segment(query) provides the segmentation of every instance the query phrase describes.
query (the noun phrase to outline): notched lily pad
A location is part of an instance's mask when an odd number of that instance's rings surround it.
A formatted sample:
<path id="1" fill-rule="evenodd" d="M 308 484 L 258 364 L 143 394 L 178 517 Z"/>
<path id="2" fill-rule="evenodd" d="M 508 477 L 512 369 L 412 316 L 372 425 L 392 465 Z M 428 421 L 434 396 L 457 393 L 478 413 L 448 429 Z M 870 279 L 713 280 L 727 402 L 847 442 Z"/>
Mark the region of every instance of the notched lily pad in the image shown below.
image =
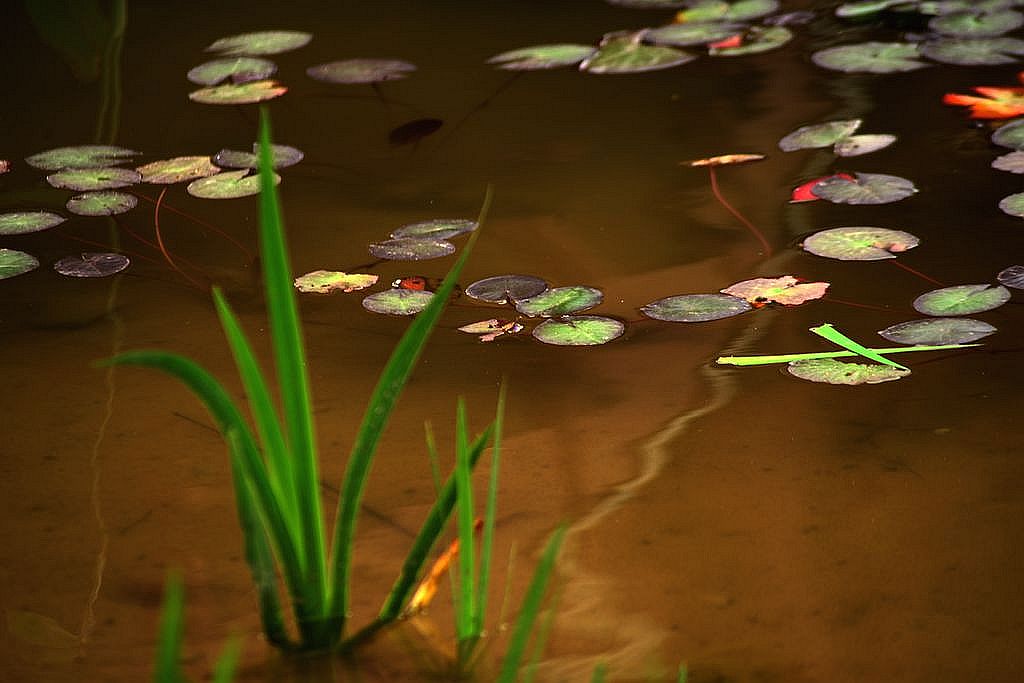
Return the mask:
<path id="1" fill-rule="evenodd" d="M 963 344 L 971 343 L 988 336 L 997 331 L 995 327 L 985 322 L 967 318 L 941 318 L 916 320 L 898 323 L 877 332 L 880 336 L 896 343 L 914 345 L 930 345 Z"/>
<path id="2" fill-rule="evenodd" d="M 1012 295 L 1006 287 L 987 284 L 973 284 L 948 287 L 930 291 L 916 298 L 913 303 L 914 309 L 923 314 L 935 316 L 955 316 L 968 315 L 998 308 L 1008 301 Z"/>
<path id="3" fill-rule="evenodd" d="M 474 231 L 478 226 L 477 221 L 466 219 L 433 219 L 404 225 L 390 233 L 391 238 L 428 238 L 440 240 L 445 240 L 458 235 Z"/>
<path id="4" fill-rule="evenodd" d="M 516 301 L 516 308 L 520 313 L 532 317 L 555 317 L 569 314 L 595 307 L 603 301 L 603 295 L 601 291 L 595 288 L 578 285 L 574 286 L 560 287 L 546 290 L 534 296 Z"/>
<path id="5" fill-rule="evenodd" d="M 21 251 L 4 248 L 0 248 L 0 280 L 10 278 L 18 275 L 23 274 L 35 269 L 39 266 L 39 261 L 33 256 Z"/>
<path id="6" fill-rule="evenodd" d="M 920 47 L 921 54 L 929 58 L 943 63 L 969 66 L 980 65 L 995 65 L 1013 63 L 1018 61 L 1017 57 L 1024 55 L 1024 41 L 1010 37 L 997 37 L 999 38 L 975 39 L 942 38 L 924 43 Z"/>
<path id="7" fill-rule="evenodd" d="M 260 175 L 248 175 L 249 170 L 240 170 L 238 171 L 222 172 L 215 175 L 194 180 L 185 188 L 190 195 L 200 198 L 213 199 L 228 199 L 239 198 L 258 194 L 260 190 Z M 280 183 L 280 176 L 274 173 L 274 181 L 275 185 Z"/>
<path id="8" fill-rule="evenodd" d="M 510 274 L 490 277 L 476 281 L 466 287 L 465 294 L 470 297 L 479 300 L 497 304 L 514 303 L 521 300 L 537 296 L 548 289 L 548 283 L 540 278 L 529 275 Z"/>
<path id="9" fill-rule="evenodd" d="M 379 280 L 379 276 L 374 274 L 351 274 L 339 271 L 317 270 L 300 276 L 294 279 L 294 286 L 301 292 L 307 293 L 326 294 L 339 290 L 345 293 L 361 290 L 372 286 Z"/>
<path id="10" fill-rule="evenodd" d="M 236 58 L 226 58 L 208 61 L 193 68 L 187 73 L 188 80 L 199 85 L 214 86 L 230 79 L 235 84 L 267 79 L 276 74 L 277 66 L 269 60 L 250 57 L 238 57 Z"/>
<path id="11" fill-rule="evenodd" d="M 837 203 L 858 205 L 891 203 L 911 196 L 918 191 L 911 180 L 892 175 L 860 172 L 854 174 L 855 181 L 836 176 L 823 180 L 812 187 L 811 192 L 820 198 Z"/>
<path id="12" fill-rule="evenodd" d="M 835 154 L 842 157 L 851 157 L 871 153 L 886 148 L 896 141 L 896 136 L 889 134 L 862 134 L 848 137 L 838 141 L 834 146 Z"/>
<path id="13" fill-rule="evenodd" d="M 852 135 L 862 124 L 862 119 L 850 119 L 803 126 L 788 134 L 779 141 L 778 145 L 780 149 L 786 152 L 809 148 L 821 148 L 833 145 L 840 140 Z"/>
<path id="14" fill-rule="evenodd" d="M 916 44 L 889 42 L 868 42 L 858 44 L 839 46 L 818 51 L 812 54 L 812 60 L 816 65 L 829 69 L 850 73 L 886 73 L 907 72 L 923 68 L 929 65 L 917 59 L 921 54 Z"/>
<path id="15" fill-rule="evenodd" d="M 1016 151 L 999 156 L 991 162 L 991 166 L 996 169 L 1018 174 L 1024 173 L 1024 151 Z"/>
<path id="16" fill-rule="evenodd" d="M 389 289 L 369 295 L 362 300 L 363 307 L 373 312 L 390 315 L 414 315 L 422 311 L 429 303 L 434 293 L 420 290 L 398 289 Z"/>
<path id="17" fill-rule="evenodd" d="M 49 211 L 19 211 L 0 214 L 0 235 L 12 235 L 39 232 L 56 226 L 66 221 L 65 217 Z"/>
<path id="18" fill-rule="evenodd" d="M 756 306 L 771 303 L 778 303 L 784 305 L 798 305 L 804 302 L 821 298 L 826 294 L 829 284 L 824 282 L 801 283 L 796 277 L 789 275 L 776 278 L 756 278 L 740 282 L 721 290 L 721 293 L 741 298 Z"/>
<path id="19" fill-rule="evenodd" d="M 438 239 L 409 237 L 388 240 L 370 244 L 369 253 L 378 259 L 413 261 L 438 258 L 452 254 L 455 250 L 455 245 L 450 242 Z"/>
<path id="20" fill-rule="evenodd" d="M 778 48 L 789 42 L 793 37 L 793 33 L 787 28 L 783 26 L 751 26 L 742 36 L 740 44 L 736 46 L 725 46 L 711 45 L 708 52 L 710 56 L 728 57 L 735 56 L 741 56 L 760 53 Z"/>
<path id="21" fill-rule="evenodd" d="M 1017 289 L 1024 289 L 1024 266 L 1016 265 L 1007 268 L 999 272 L 997 276 L 997 281 L 1006 286 Z"/>
<path id="22" fill-rule="evenodd" d="M 992 136 L 992 142 L 998 145 L 1018 150 L 1024 150 L 1024 119 L 1012 121 L 1002 126 L 995 131 Z"/>
<path id="23" fill-rule="evenodd" d="M 214 164 L 222 168 L 243 168 L 254 169 L 258 168 L 258 143 L 254 143 L 252 153 L 242 151 L 223 149 L 212 158 Z M 304 157 L 304 153 L 293 146 L 271 144 L 272 165 L 274 169 L 286 168 L 299 163 Z"/>
<path id="24" fill-rule="evenodd" d="M 114 191 L 99 191 L 97 192 L 89 192 L 74 196 L 67 201 L 66 208 L 72 213 L 85 216 L 106 216 L 126 213 L 137 206 L 137 198 L 131 194 Z"/>
<path id="25" fill-rule="evenodd" d="M 645 305 L 640 310 L 643 315 L 653 319 L 671 322 L 703 322 L 721 319 L 737 315 L 752 310 L 751 304 L 742 298 L 726 294 L 688 294 L 670 296 Z"/>
<path id="26" fill-rule="evenodd" d="M 196 102 L 207 104 L 221 104 L 230 105 L 256 103 L 266 101 L 281 96 L 287 92 L 287 88 L 274 80 L 266 79 L 262 80 L 227 84 L 200 89 L 189 94 L 189 99 Z"/>
<path id="27" fill-rule="evenodd" d="M 833 359 L 808 359 L 789 362 L 787 369 L 790 374 L 808 381 L 838 385 L 850 385 L 873 384 L 897 380 L 910 375 L 910 371 L 889 366 L 844 362 Z"/>
<path id="28" fill-rule="evenodd" d="M 605 344 L 622 335 L 626 326 L 620 321 L 606 316 L 566 316 L 559 318 L 546 320 L 532 330 L 532 335 L 538 340 L 547 344 L 565 346 L 589 346 Z"/>
<path id="29" fill-rule="evenodd" d="M 331 62 L 317 65 L 307 68 L 306 72 L 308 76 L 318 81 L 341 84 L 366 84 L 403 79 L 418 68 L 414 65 L 406 61 L 395 59 L 377 59 L 359 58 Z"/>
<path id="30" fill-rule="evenodd" d="M 598 74 L 617 74 L 647 72 L 674 67 L 694 60 L 695 56 L 668 46 L 650 45 L 643 43 L 645 31 L 631 32 L 627 31 L 607 34 L 602 40 L 597 52 L 586 59 L 580 64 L 580 70 Z"/>
<path id="31" fill-rule="evenodd" d="M 679 47 L 683 47 L 706 44 L 720 41 L 745 32 L 747 28 L 745 24 L 734 22 L 709 21 L 701 22 L 674 23 L 650 29 L 645 33 L 644 40 L 658 44 Z"/>
<path id="32" fill-rule="evenodd" d="M 212 164 L 208 156 L 183 156 L 165 160 L 155 161 L 136 168 L 137 172 L 141 174 L 141 181 L 153 184 L 172 184 L 211 176 L 221 172 L 220 168 Z"/>
<path id="33" fill-rule="evenodd" d="M 1024 217 L 1024 193 L 1016 193 L 1003 198 L 998 205 L 1001 210 L 1009 215 L 1017 217 Z"/>
<path id="34" fill-rule="evenodd" d="M 859 226 L 833 228 L 820 231 L 806 238 L 801 245 L 804 250 L 819 256 L 841 260 L 878 260 L 894 258 L 896 253 L 901 253 L 917 246 L 920 242 L 917 237 L 907 232 L 876 227 Z"/>
<path id="35" fill-rule="evenodd" d="M 83 192 L 128 187 L 141 181 L 141 175 L 134 170 L 112 167 L 104 168 L 71 168 L 48 175 L 46 179 L 54 187 L 73 190 Z"/>
<path id="36" fill-rule="evenodd" d="M 279 54 L 303 47 L 312 40 L 312 34 L 298 31 L 276 30 L 272 31 L 251 32 L 220 38 L 206 48 L 206 52 L 217 52 L 227 55 L 256 55 Z"/>
<path id="37" fill-rule="evenodd" d="M 575 65 L 590 57 L 596 50 L 592 45 L 568 44 L 550 44 L 527 47 L 505 52 L 488 59 L 487 63 L 497 65 L 500 69 L 520 71 L 550 69 Z"/>
<path id="38" fill-rule="evenodd" d="M 113 253 L 102 253 L 86 252 L 79 255 L 62 258 L 54 264 L 54 269 L 60 274 L 71 277 L 88 278 L 97 278 L 111 276 L 126 269 L 130 264 L 129 258 L 121 254 Z"/>
<path id="39" fill-rule="evenodd" d="M 26 162 L 35 168 L 43 170 L 58 170 L 76 168 L 98 168 L 112 166 L 130 161 L 132 157 L 141 153 L 121 147 L 105 145 L 82 145 L 56 148 L 27 157 Z"/>
<path id="40" fill-rule="evenodd" d="M 928 25 L 931 30 L 947 35 L 962 38 L 980 38 L 998 36 L 1018 28 L 1024 24 L 1024 17 L 1018 12 L 1008 9 L 1003 11 L 981 12 L 971 10 L 947 13 L 937 16 L 930 20 Z"/>

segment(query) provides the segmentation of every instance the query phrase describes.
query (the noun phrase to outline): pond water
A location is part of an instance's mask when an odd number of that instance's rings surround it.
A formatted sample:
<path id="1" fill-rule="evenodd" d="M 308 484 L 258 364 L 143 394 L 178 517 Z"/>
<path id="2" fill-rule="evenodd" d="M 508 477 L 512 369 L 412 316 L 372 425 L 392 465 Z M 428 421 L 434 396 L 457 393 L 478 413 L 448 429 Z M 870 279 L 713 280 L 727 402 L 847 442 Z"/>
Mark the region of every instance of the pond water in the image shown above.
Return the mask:
<path id="1" fill-rule="evenodd" d="M 941 97 L 979 85 L 1013 86 L 1019 65 L 972 67 L 939 65 L 905 74 L 846 74 L 814 66 L 809 55 L 831 45 L 898 38 L 896 30 L 836 22 L 832 3 L 782 2 L 785 11 L 814 10 L 818 16 L 781 49 L 744 57 L 700 59 L 674 69 L 629 75 L 588 75 L 571 68 L 511 75 L 484 63 L 499 51 L 552 42 L 595 43 L 604 32 L 665 24 L 672 12 L 620 8 L 595 0 L 408 3 L 386 0 L 372 3 L 128 3 L 119 72 L 105 75 L 86 20 L 55 13 L 41 32 L 18 2 L 5 5 L 3 147 L 13 169 L 0 177 L 0 210 L 62 209 L 70 193 L 52 188 L 22 159 L 49 148 L 97 141 L 97 130 L 153 160 L 251 147 L 257 108 L 190 103 L 186 71 L 210 57 L 202 50 L 219 37 L 269 28 L 310 31 L 309 46 L 272 57 L 289 92 L 270 103 L 276 141 L 304 150 L 305 161 L 283 171 L 280 189 L 295 273 L 370 262 L 366 246 L 406 223 L 440 217 L 474 217 L 490 182 L 495 200 L 461 283 L 503 273 L 532 273 L 557 286 L 586 284 L 604 291 L 596 313 L 629 321 L 623 337 L 592 349 L 548 346 L 524 334 L 483 344 L 454 328 L 494 314 L 462 296 L 444 315 L 392 419 L 370 478 L 358 537 L 353 623 L 374 616 L 434 495 L 422 424 L 432 421 L 442 454 L 451 454 L 455 398 L 465 396 L 476 429 L 489 421 L 502 377 L 509 387 L 490 624 L 513 618 L 497 612 L 505 586 L 517 605 L 546 537 L 563 521 L 569 530 L 556 575 L 550 637 L 538 670 L 539 680 L 586 680 L 599 662 L 614 680 L 670 680 L 684 661 L 694 682 L 1018 680 L 1024 667 L 1024 471 L 1019 424 L 1021 297 L 976 317 L 999 328 L 979 349 L 900 355 L 914 373 L 898 382 L 846 387 L 800 381 L 776 366 L 725 368 L 716 357 L 829 350 L 808 328 L 827 322 L 868 346 L 890 346 L 875 331 L 915 317 L 913 298 L 938 286 L 884 261 L 850 262 L 815 257 L 798 248 L 804 235 L 830 226 L 883 226 L 916 234 L 922 243 L 899 261 L 946 285 L 994 282 L 997 272 L 1024 261 L 1024 229 L 996 204 L 1020 188 L 1019 177 L 989 167 L 1003 149 Z M 139 185 L 140 206 L 114 220 L 77 217 L 51 231 L 2 238 L 0 246 L 30 252 L 43 267 L 0 282 L 0 337 L 3 341 L 0 576 L 0 681 L 130 681 L 150 677 L 165 577 L 180 569 L 187 591 L 184 665 L 192 680 L 204 680 L 229 636 L 242 640 L 241 681 L 437 680 L 453 644 L 446 587 L 428 614 L 381 635 L 351 662 L 282 659 L 260 638 L 255 596 L 242 554 L 225 448 L 200 403 L 175 381 L 152 371 L 95 369 L 92 362 L 126 349 L 163 348 L 194 357 L 242 396 L 208 293 L 190 285 L 151 246 L 158 186 Z M 369 314 L 355 293 L 301 298 L 328 505 L 374 381 L 409 319 Z M 266 362 L 270 361 L 257 271 L 241 249 L 256 250 L 256 200 L 198 200 L 172 184 L 157 217 L 169 253 L 224 285 Z M 825 299 L 698 324 L 646 321 L 638 308 L 668 295 L 717 291 L 742 279 L 786 274 L 832 283 Z M 795 185 L 836 171 L 886 173 L 912 179 L 919 193 L 891 205 L 789 204 Z M 862 157 L 837 160 L 829 149 L 780 152 L 778 140 L 802 125 L 862 117 L 864 131 L 896 134 L 896 145 Z M 306 66 L 350 57 L 395 57 L 419 66 L 408 79 L 374 88 L 323 84 L 305 77 Z M 61 256 L 96 249 L 84 240 L 133 255 L 132 268 L 112 279 L 66 279 L 49 268 Z M 765 234 L 771 256 L 715 198 L 707 171 L 678 163 L 725 153 L 765 153 L 767 160 L 715 171 L 722 195 Z M 374 264 L 383 282 L 410 275 L 441 277 L 454 259 Z M 412 144 L 390 145 L 389 131 L 421 117 L 443 120 L 441 129 Z M 509 633 L 496 627 L 478 679 L 487 681 Z M 61 21 L 81 28 L 59 42 Z"/>

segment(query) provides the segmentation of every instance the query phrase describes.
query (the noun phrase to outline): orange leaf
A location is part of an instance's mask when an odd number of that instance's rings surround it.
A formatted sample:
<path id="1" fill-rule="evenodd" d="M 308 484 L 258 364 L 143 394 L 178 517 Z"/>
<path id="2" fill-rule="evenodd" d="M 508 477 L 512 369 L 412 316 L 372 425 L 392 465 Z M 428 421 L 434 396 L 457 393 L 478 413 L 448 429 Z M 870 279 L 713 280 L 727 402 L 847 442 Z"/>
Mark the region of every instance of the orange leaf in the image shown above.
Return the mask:
<path id="1" fill-rule="evenodd" d="M 710 48 L 719 49 L 740 47 L 742 44 L 743 34 L 737 34 L 717 42 L 711 43 L 707 46 Z"/>
<path id="2" fill-rule="evenodd" d="M 977 119 L 995 119 L 1010 118 L 1024 114 L 1024 88 L 1018 87 L 1002 87 L 980 86 L 972 89 L 983 97 L 952 93 L 944 95 L 943 100 L 944 104 L 970 107 L 971 111 L 970 117 Z"/>
<path id="3" fill-rule="evenodd" d="M 405 617 L 420 613 L 426 609 L 432 601 L 437 591 L 439 583 L 458 553 L 460 541 L 456 538 L 438 558 L 431 567 L 428 573 L 420 583 L 402 614 Z"/>
<path id="4" fill-rule="evenodd" d="M 736 164 L 766 159 L 765 155 L 755 154 L 728 154 L 685 162 L 692 167 L 697 167 L 714 166 Z"/>

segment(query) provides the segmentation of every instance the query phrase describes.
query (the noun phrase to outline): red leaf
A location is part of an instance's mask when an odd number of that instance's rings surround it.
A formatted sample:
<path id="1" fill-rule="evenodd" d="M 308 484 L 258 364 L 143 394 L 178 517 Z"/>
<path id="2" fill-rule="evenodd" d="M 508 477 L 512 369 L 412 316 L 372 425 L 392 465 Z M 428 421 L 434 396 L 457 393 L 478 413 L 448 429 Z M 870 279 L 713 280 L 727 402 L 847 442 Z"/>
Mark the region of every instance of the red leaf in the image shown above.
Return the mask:
<path id="1" fill-rule="evenodd" d="M 734 48 L 742 46 L 742 34 L 737 34 L 717 42 L 711 43 L 707 46 L 710 48 L 720 49 L 725 48 Z"/>
<path id="2" fill-rule="evenodd" d="M 794 189 L 791 196 L 791 203 L 796 203 L 819 200 L 820 198 L 811 192 L 811 188 L 823 181 L 835 178 L 840 178 L 852 181 L 857 180 L 852 176 L 845 173 L 839 173 L 831 175 L 820 177 L 807 182 Z"/>

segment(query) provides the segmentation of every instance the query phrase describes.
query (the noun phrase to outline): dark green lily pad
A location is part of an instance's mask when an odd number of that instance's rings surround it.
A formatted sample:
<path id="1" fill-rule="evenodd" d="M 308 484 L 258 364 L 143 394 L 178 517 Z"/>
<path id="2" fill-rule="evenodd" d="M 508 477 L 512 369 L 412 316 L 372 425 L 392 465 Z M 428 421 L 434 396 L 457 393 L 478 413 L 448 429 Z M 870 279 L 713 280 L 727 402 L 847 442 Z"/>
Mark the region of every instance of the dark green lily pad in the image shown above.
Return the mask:
<path id="1" fill-rule="evenodd" d="M 999 156 L 991 162 L 991 166 L 996 169 L 1018 174 L 1024 173 L 1024 151 L 1015 151 Z"/>
<path id="2" fill-rule="evenodd" d="M 788 134 L 779 141 L 778 145 L 780 149 L 786 152 L 809 148 L 821 148 L 830 146 L 854 133 L 862 123 L 862 119 L 850 119 L 803 126 Z"/>
<path id="3" fill-rule="evenodd" d="M 193 180 L 214 175 L 221 172 L 220 168 L 212 164 L 209 156 L 184 156 L 165 160 L 155 161 L 136 168 L 137 172 L 141 174 L 142 182 L 157 184 L 171 184 Z"/>
<path id="4" fill-rule="evenodd" d="M 595 307 L 603 301 L 603 295 L 601 291 L 595 288 L 578 285 L 549 289 L 534 296 L 516 301 L 516 308 L 519 312 L 531 317 L 555 317 L 570 314 Z"/>
<path id="5" fill-rule="evenodd" d="M 896 343 L 914 345 L 938 345 L 971 343 L 995 333 L 998 329 L 985 322 L 967 318 L 941 318 L 916 320 L 899 323 L 878 331 L 879 336 Z"/>
<path id="6" fill-rule="evenodd" d="M 369 295 L 362 300 L 363 307 L 373 312 L 391 315 L 413 315 L 422 311 L 429 303 L 433 296 L 432 292 L 419 290 L 397 289 L 389 289 Z"/>
<path id="7" fill-rule="evenodd" d="M 1017 57 L 1024 54 L 1024 41 L 1009 36 L 985 39 L 967 39 L 943 38 L 926 42 L 920 46 L 921 53 L 928 58 L 948 64 L 965 65 L 995 65 L 1012 63 L 1018 61 Z"/>
<path id="8" fill-rule="evenodd" d="M 0 248 L 0 280 L 10 278 L 30 271 L 36 269 L 39 265 L 39 261 L 34 257 L 24 252 L 5 248 Z"/>
<path id="9" fill-rule="evenodd" d="M 498 65 L 498 68 L 508 70 L 535 70 L 550 69 L 575 65 L 592 55 L 597 50 L 591 45 L 569 44 L 551 44 L 527 47 L 505 52 L 488 59 L 487 63 Z"/>
<path id="10" fill-rule="evenodd" d="M 97 278 L 110 276 L 122 271 L 130 265 L 130 259 L 122 254 L 112 253 L 95 253 L 87 252 L 79 255 L 65 257 L 54 263 L 54 269 L 60 274 L 71 277 L 88 278 Z"/>
<path id="11" fill-rule="evenodd" d="M 556 319 L 548 319 L 533 329 L 532 334 L 538 340 L 547 344 L 565 346 L 593 346 L 607 343 L 622 335 L 625 329 L 625 325 L 621 321 L 607 317 L 587 315 L 583 316 L 567 316 Z"/>
<path id="12" fill-rule="evenodd" d="M 428 238 L 440 240 L 445 240 L 458 235 L 474 231 L 478 226 L 477 221 L 466 219 L 432 219 L 401 226 L 389 234 L 393 238 Z"/>
<path id="13" fill-rule="evenodd" d="M 752 306 L 745 299 L 725 294 L 687 294 L 667 297 L 645 305 L 640 310 L 646 317 L 669 322 L 702 322 L 716 320 L 733 316 L 752 310 Z"/>
<path id="14" fill-rule="evenodd" d="M 997 281 L 1006 286 L 1017 289 L 1024 289 L 1024 266 L 1016 265 L 1000 271 L 997 276 Z"/>
<path id="15" fill-rule="evenodd" d="M 307 68 L 306 72 L 309 77 L 319 81 L 342 84 L 365 84 L 403 79 L 418 68 L 414 65 L 405 61 L 394 59 L 372 59 L 359 58 L 331 62 L 317 65 Z"/>
<path id="16" fill-rule="evenodd" d="M 877 151 L 889 146 L 897 140 L 896 136 L 889 134 L 863 134 L 854 135 L 838 141 L 834 146 L 834 153 L 842 157 L 853 157 Z"/>
<path id="17" fill-rule="evenodd" d="M 265 31 L 240 34 L 218 39 L 206 48 L 206 52 L 217 52 L 226 55 L 258 55 L 279 54 L 303 47 L 311 41 L 313 35 L 305 32 L 282 30 L 278 31 Z"/>
<path id="18" fill-rule="evenodd" d="M 66 218 L 56 213 L 45 211 L 22 211 L 0 214 L 0 235 L 11 235 L 33 233 L 48 229 L 65 222 Z"/>
<path id="19" fill-rule="evenodd" d="M 655 45 L 647 45 L 642 42 L 646 31 L 637 32 L 620 32 L 608 34 L 603 38 L 597 52 L 581 63 L 580 70 L 598 74 L 617 74 L 647 72 L 674 67 L 695 60 L 694 56 L 671 47 Z"/>
<path id="20" fill-rule="evenodd" d="M 919 61 L 920 53 L 916 44 L 888 42 L 868 42 L 857 44 L 839 46 L 818 51 L 812 54 L 812 60 L 815 64 L 824 68 L 850 73 L 860 72 L 881 74 L 886 73 L 907 72 L 926 67 L 926 63 Z"/>
<path id="21" fill-rule="evenodd" d="M 198 103 L 231 105 L 255 103 L 261 102 L 281 96 L 287 92 L 288 88 L 273 80 L 261 80 L 242 83 L 234 83 L 204 88 L 193 92 L 189 94 L 189 99 Z"/>
<path id="22" fill-rule="evenodd" d="M 675 23 L 655 28 L 649 29 L 644 36 L 644 40 L 653 43 L 678 47 L 683 47 L 706 44 L 720 41 L 745 32 L 748 27 L 743 23 L 714 21 L 712 22 L 697 22 Z"/>
<path id="23" fill-rule="evenodd" d="M 501 304 L 518 301 L 537 296 L 549 288 L 547 282 L 540 278 L 528 275 L 509 274 L 491 277 L 479 280 L 466 287 L 465 294 L 471 298 L 492 303 Z"/>
<path id="24" fill-rule="evenodd" d="M 268 60 L 250 57 L 237 57 L 220 59 L 209 61 L 192 68 L 187 74 L 188 80 L 199 85 L 214 86 L 230 79 L 234 84 L 267 79 L 274 75 L 277 70 L 277 65 Z"/>
<path id="25" fill-rule="evenodd" d="M 224 149 L 217 153 L 212 159 L 214 164 L 223 168 L 243 168 L 254 169 L 258 168 L 258 143 L 253 143 L 253 153 Z M 277 169 L 289 167 L 301 162 L 305 155 L 301 150 L 287 145 L 271 144 L 272 168 Z"/>
<path id="26" fill-rule="evenodd" d="M 837 176 L 829 177 L 811 187 L 811 193 L 820 198 L 837 203 L 860 205 L 892 203 L 911 196 L 918 191 L 911 181 L 901 177 L 885 174 L 863 173 L 857 172 L 854 181 Z"/>
<path id="27" fill-rule="evenodd" d="M 114 191 L 101 191 L 97 192 L 89 192 L 71 197 L 66 204 L 66 208 L 72 213 L 85 216 L 106 216 L 120 214 L 130 211 L 137 205 L 137 198 L 131 194 Z"/>
<path id="28" fill-rule="evenodd" d="M 259 175 L 247 175 L 249 170 L 241 170 L 237 171 L 222 172 L 215 175 L 194 180 L 185 188 L 190 195 L 200 198 L 213 199 L 230 199 L 256 195 L 260 190 L 260 182 Z M 274 174 L 275 185 L 280 183 L 280 176 Z"/>
<path id="29" fill-rule="evenodd" d="M 914 309 L 923 314 L 935 316 L 956 316 L 967 315 L 994 309 L 1000 307 L 1010 299 L 1011 295 L 1006 287 L 987 284 L 974 284 L 970 285 L 961 285 L 932 290 L 916 298 L 913 303 Z"/>
<path id="30" fill-rule="evenodd" d="M 723 57 L 747 55 L 761 53 L 781 47 L 790 41 L 793 37 L 793 33 L 787 28 L 783 26 L 753 26 L 745 32 L 741 45 L 734 47 L 710 47 L 708 52 L 709 56 L 719 56 Z"/>
<path id="31" fill-rule="evenodd" d="M 1018 120 L 1014 120 L 1002 126 L 994 132 L 991 139 L 993 143 L 1005 147 L 1018 150 L 1024 150 L 1024 118 Z"/>
<path id="32" fill-rule="evenodd" d="M 729 4 L 726 16 L 727 19 L 733 21 L 748 21 L 761 18 L 777 11 L 780 7 L 780 2 L 777 0 L 737 0 Z"/>
<path id="33" fill-rule="evenodd" d="M 896 254 L 918 246 L 919 241 L 917 237 L 907 232 L 876 227 L 862 227 L 858 226 L 827 229 L 816 233 L 806 238 L 802 245 L 803 249 L 815 255 L 842 260 L 878 260 L 894 258 Z"/>
<path id="34" fill-rule="evenodd" d="M 875 384 L 890 381 L 898 380 L 911 374 L 910 370 L 901 369 L 884 365 L 873 365 L 844 362 L 833 359 L 811 359 L 789 362 L 787 371 L 798 378 L 814 382 L 841 385 Z"/>
<path id="35" fill-rule="evenodd" d="M 409 237 L 389 240 L 368 245 L 370 254 L 379 259 L 411 261 L 433 259 L 449 255 L 455 252 L 455 245 L 450 242 L 438 239 Z"/>
<path id="36" fill-rule="evenodd" d="M 1024 15 L 1012 10 L 1005 10 L 993 12 L 987 12 L 965 11 L 948 13 L 935 17 L 929 21 L 929 28 L 939 33 L 961 38 L 979 38 L 999 36 L 1024 25 Z"/>
<path id="37" fill-rule="evenodd" d="M 1016 193 L 1003 198 L 998 205 L 1001 210 L 1009 215 L 1024 218 L 1024 193 Z"/>
<path id="38" fill-rule="evenodd" d="M 125 162 L 141 153 L 125 148 L 106 145 L 83 145 L 77 146 L 56 148 L 27 157 L 26 162 L 33 167 L 43 170 L 57 170 L 77 168 L 97 168 L 117 165 Z"/>
<path id="39" fill-rule="evenodd" d="M 47 176 L 47 181 L 54 187 L 73 190 L 82 192 L 100 190 L 113 189 L 130 186 L 141 181 L 141 175 L 134 170 L 112 167 L 104 168 L 79 168 L 67 169 Z"/>

